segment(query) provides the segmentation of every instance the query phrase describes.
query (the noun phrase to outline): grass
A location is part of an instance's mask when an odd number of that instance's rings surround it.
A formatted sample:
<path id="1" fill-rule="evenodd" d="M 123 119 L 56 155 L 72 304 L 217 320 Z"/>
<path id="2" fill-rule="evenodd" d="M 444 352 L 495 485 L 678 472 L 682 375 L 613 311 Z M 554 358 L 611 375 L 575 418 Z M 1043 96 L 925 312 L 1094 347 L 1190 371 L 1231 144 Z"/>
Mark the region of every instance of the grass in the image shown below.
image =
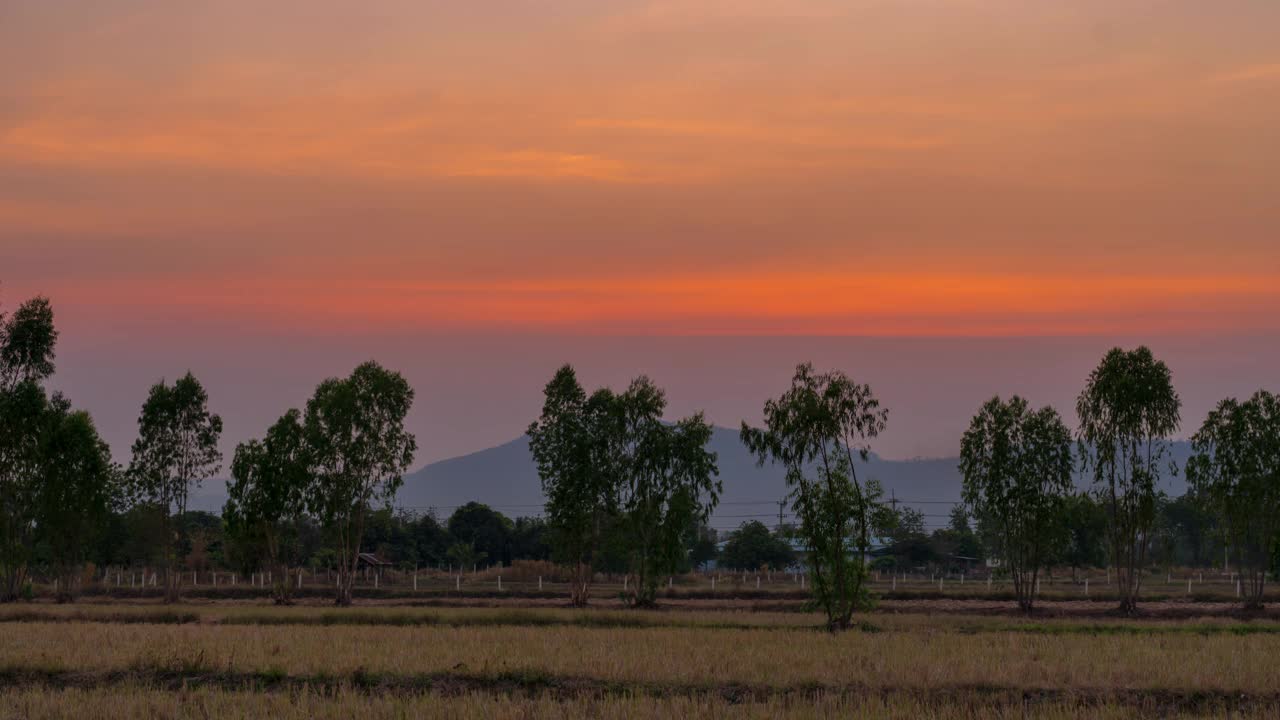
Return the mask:
<path id="1" fill-rule="evenodd" d="M 272 606 L 261 604 L 214 603 L 173 609 L 143 604 L 24 605 L 0 608 L 0 717 L 172 716 L 379 717 L 743 717 L 1170 717 L 1205 714 L 1263 718 L 1280 700 L 1274 669 L 1280 659 L 1280 621 L 1258 619 L 1134 620 L 911 613 L 878 613 L 861 629 L 835 636 L 818 630 L 820 618 L 813 614 L 673 609 L 653 611 L 475 608 Z"/>
<path id="2" fill-rule="evenodd" d="M 979 687 L 1042 690 L 1138 689 L 1155 692 L 1267 693 L 1275 690 L 1274 666 L 1280 658 L 1280 636 L 1178 632 L 1143 635 L 993 631 L 973 634 L 921 627 L 896 632 L 831 634 L 778 629 L 635 628 L 559 626 L 303 626 L 153 625 L 140 632 L 138 626 L 88 623 L 24 623 L 9 626 L 0 645 L 0 668 L 121 673 L 136 668 L 168 667 L 198 657 L 202 666 L 233 673 L 257 673 L 272 668 L 291 676 L 347 675 L 355 671 L 408 678 L 449 672 L 474 674 L 527 673 L 636 685 L 716 686 L 725 683 L 774 688 L 790 687 L 915 689 Z"/>
<path id="3" fill-rule="evenodd" d="M 189 605 L 180 610 L 150 605 L 48 605 L 0 606 L 0 623 L 58 622 L 139 624 L 202 624 L 282 626 L 383 626 L 510 627 L 673 628 L 744 630 L 767 628 L 809 630 L 822 626 L 820 614 L 735 610 L 632 610 L 548 608 L 430 608 L 383 606 L 361 606 L 339 610 L 326 605 L 283 607 L 259 604 L 223 604 Z M 1105 621 L 1086 617 L 1027 618 L 1016 615 L 973 615 L 953 614 L 943 618 L 924 612 L 879 613 L 859 622 L 856 628 L 864 632 L 889 631 L 955 632 L 964 634 L 997 633 L 1112 635 L 1150 635 L 1180 633 L 1207 635 L 1257 635 L 1280 634 L 1280 620 L 1263 618 L 1244 620 L 1227 617 L 1204 617 L 1176 620 L 1154 618 Z"/>
<path id="4" fill-rule="evenodd" d="M 547 695 L 530 697 L 487 693 L 466 693 L 454 696 L 379 696 L 348 689 L 333 692 L 261 693 L 208 689 L 170 691 L 128 685 L 107 690 L 34 688 L 0 695 L 0 716 L 45 720 L 73 716 L 83 718 L 130 717 L 193 717 L 343 720 L 354 716 L 367 720 L 397 720 L 407 717 L 447 717 L 462 720 L 498 718 L 642 720 L 677 717 L 762 719 L 769 718 L 862 718 L 968 720 L 972 718 L 1066 720 L 1085 716 L 1110 720 L 1127 720 L 1146 717 L 1183 717 L 1183 713 L 1160 704 L 1139 705 L 1066 700 L 1034 701 L 1017 695 L 999 699 L 962 693 L 938 699 L 899 693 L 854 697 L 817 696 L 744 702 L 717 697 L 668 697 L 615 695 L 566 699 Z M 1197 706 L 1194 712 L 1226 715 L 1244 720 L 1272 716 L 1269 708 L 1237 704 Z"/>

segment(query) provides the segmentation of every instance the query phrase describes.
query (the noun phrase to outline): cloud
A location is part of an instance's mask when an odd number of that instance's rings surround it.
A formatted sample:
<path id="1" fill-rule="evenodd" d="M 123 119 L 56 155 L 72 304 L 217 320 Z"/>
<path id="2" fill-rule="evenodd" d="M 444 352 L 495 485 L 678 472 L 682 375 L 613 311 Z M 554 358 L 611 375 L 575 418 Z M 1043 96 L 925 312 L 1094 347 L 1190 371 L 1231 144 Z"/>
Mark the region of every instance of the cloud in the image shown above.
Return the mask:
<path id="1" fill-rule="evenodd" d="M 161 307 L 166 314 L 178 308 L 194 320 L 215 317 L 261 330 L 323 328 L 329 332 L 352 333 L 385 331 L 450 332 L 456 331 L 603 334 L 621 333 L 774 335 L 778 334 L 999 336 L 1032 334 L 1065 335 L 1121 332 L 1279 330 L 1280 288 L 1267 275 L 1081 275 L 1061 273 L 862 272 L 828 269 L 814 272 L 764 270 L 466 281 L 393 281 L 338 272 L 324 276 L 296 277 L 285 271 L 267 275 L 250 271 L 190 272 L 147 283 L 130 276 L 115 282 L 80 282 L 46 290 L 72 305 L 92 300 L 135 317 Z"/>
<path id="2" fill-rule="evenodd" d="M 1280 63 L 1263 63 L 1238 67 L 1214 76 L 1213 80 L 1217 82 L 1232 83 L 1262 82 L 1280 80 Z"/>

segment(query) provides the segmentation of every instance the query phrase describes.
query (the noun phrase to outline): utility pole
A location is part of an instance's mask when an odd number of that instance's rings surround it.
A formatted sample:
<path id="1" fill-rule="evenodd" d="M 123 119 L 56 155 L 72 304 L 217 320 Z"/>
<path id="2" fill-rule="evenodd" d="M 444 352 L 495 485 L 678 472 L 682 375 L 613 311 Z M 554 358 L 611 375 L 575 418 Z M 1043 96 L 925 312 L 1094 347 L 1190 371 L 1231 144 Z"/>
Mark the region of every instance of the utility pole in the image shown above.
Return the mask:
<path id="1" fill-rule="evenodd" d="M 784 510 L 786 502 L 786 498 L 785 496 L 777 502 L 779 508 L 778 521 L 776 532 L 781 533 L 783 525 Z"/>

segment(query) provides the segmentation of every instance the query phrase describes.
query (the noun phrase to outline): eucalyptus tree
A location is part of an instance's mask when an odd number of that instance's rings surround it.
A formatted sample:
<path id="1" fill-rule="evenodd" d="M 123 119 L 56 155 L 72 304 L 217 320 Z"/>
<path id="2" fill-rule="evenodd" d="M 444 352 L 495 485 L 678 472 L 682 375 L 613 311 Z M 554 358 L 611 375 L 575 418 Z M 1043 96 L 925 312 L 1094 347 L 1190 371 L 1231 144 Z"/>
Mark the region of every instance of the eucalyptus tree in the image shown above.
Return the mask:
<path id="1" fill-rule="evenodd" d="M 120 497 L 120 468 L 112 461 L 108 446 L 100 437 L 87 412 L 72 410 L 66 401 L 58 397 L 51 405 L 46 417 L 41 445 L 42 467 L 37 531 L 39 540 L 48 550 L 52 566 L 59 579 L 56 596 L 58 602 L 73 601 L 79 591 L 83 568 L 91 546 Z"/>
<path id="2" fill-rule="evenodd" d="M 1144 346 L 1131 351 L 1113 348 L 1090 375 L 1077 403 L 1079 446 L 1083 470 L 1092 472 L 1094 485 L 1108 513 L 1112 561 L 1115 565 L 1121 613 L 1135 612 L 1143 569 L 1146 562 L 1164 462 L 1168 453 L 1168 437 L 1179 428 L 1181 402 L 1172 385 L 1169 368 Z M 1167 469 L 1177 472 L 1171 461 Z"/>
<path id="3" fill-rule="evenodd" d="M 661 420 L 667 403 L 664 392 L 643 376 L 633 381 L 625 392 L 616 396 L 613 426 L 620 470 L 617 497 L 618 509 L 630 540 L 629 564 L 634 583 L 629 585 L 627 600 L 634 606 L 651 606 L 656 600 L 658 575 L 675 571 L 684 559 L 686 534 L 700 522 L 706 522 L 718 501 L 723 486 L 719 480 L 716 454 L 707 449 L 713 431 L 700 412 L 669 425 Z"/>
<path id="4" fill-rule="evenodd" d="M 765 429 L 742 425 L 741 439 L 762 465 L 769 460 L 784 466 L 793 509 L 800 521 L 800 535 L 807 546 L 815 602 L 826 614 L 828 628 L 833 631 L 847 629 L 856 610 L 869 606 L 867 557 L 871 549 L 871 529 L 893 525 L 888 509 L 879 503 L 882 491 L 876 480 L 859 481 L 856 460 L 866 461 L 870 452 L 869 442 L 885 429 L 888 415 L 867 385 L 856 383 L 840 371 L 817 373 L 809 362 L 797 366 L 789 389 L 778 398 L 768 400 L 764 407 Z"/>
<path id="5" fill-rule="evenodd" d="M 24 383 L 40 383 L 54 373 L 55 348 L 58 336 L 51 304 L 47 298 L 38 296 L 21 304 L 11 317 L 0 311 L 0 391 L 9 391 Z"/>
<path id="6" fill-rule="evenodd" d="M 50 401 L 41 383 L 53 373 L 57 332 L 50 303 L 47 298 L 37 297 L 25 302 L 10 316 L 0 311 L 0 603 L 16 599 L 25 584 L 36 525 L 39 483 L 42 465 L 40 439 Z"/>
<path id="7" fill-rule="evenodd" d="M 181 545 L 177 523 L 186 512 L 191 492 L 219 471 L 222 456 L 218 444 L 222 429 L 221 417 L 209 411 L 207 393 L 199 381 L 189 372 L 170 385 L 162 380 L 151 388 L 138 420 L 139 436 L 133 445 L 129 479 L 134 500 L 156 506 L 162 515 L 165 603 L 178 601 L 180 581 L 178 566 Z"/>
<path id="8" fill-rule="evenodd" d="M 1252 609 L 1262 608 L 1266 572 L 1278 550 L 1280 527 L 1280 397 L 1265 391 L 1258 391 L 1248 400 L 1240 402 L 1233 398 L 1221 401 L 1210 413 L 1192 440 L 1194 453 L 1186 467 L 1190 487 L 1201 497 L 1206 499 L 1219 516 L 1241 571 L 1244 605 Z"/>
<path id="9" fill-rule="evenodd" d="M 403 482 L 403 474 L 413 460 L 417 441 L 403 426 L 415 394 L 402 376 L 371 361 L 358 366 L 347 379 L 327 379 L 319 385 L 305 408 L 304 431 L 313 479 L 307 493 L 307 508 L 334 531 L 337 542 L 338 581 L 336 605 L 350 605 L 366 517 L 373 504 L 389 505 Z"/>
<path id="10" fill-rule="evenodd" d="M 288 557 L 282 546 L 287 542 L 290 528 L 295 528 L 306 508 L 306 496 L 310 479 L 308 450 L 300 413 L 295 409 L 291 409 L 271 426 L 263 440 L 251 440 L 237 446 L 232 464 L 232 483 L 228 486 L 229 496 L 222 515 L 230 533 L 242 539 L 259 538 L 265 547 L 268 563 L 275 567 L 273 593 L 276 604 L 291 604 L 291 586 L 288 575 Z"/>
<path id="11" fill-rule="evenodd" d="M 613 393 L 602 389 L 588 397 L 571 366 L 565 365 L 559 369 L 544 389 L 544 406 L 540 417 L 528 427 L 529 444 L 547 500 L 545 506 L 552 544 L 558 558 L 571 566 L 570 601 L 575 606 L 585 606 L 588 601 L 590 585 L 604 529 L 615 507 L 617 464 L 607 451 L 609 423 L 614 403 Z"/>
<path id="12" fill-rule="evenodd" d="M 980 533 L 986 539 L 990 550 L 1004 561 L 1012 579 L 1019 607 L 1025 612 L 1032 612 L 1039 570 L 1046 564 L 1056 544 L 1064 535 L 1063 517 L 1068 499 L 1073 492 L 1071 434 L 1053 408 L 1031 409 L 1025 399 L 1014 395 L 1007 403 L 996 396 L 983 405 L 962 437 L 960 463 L 963 499 L 978 520 Z"/>

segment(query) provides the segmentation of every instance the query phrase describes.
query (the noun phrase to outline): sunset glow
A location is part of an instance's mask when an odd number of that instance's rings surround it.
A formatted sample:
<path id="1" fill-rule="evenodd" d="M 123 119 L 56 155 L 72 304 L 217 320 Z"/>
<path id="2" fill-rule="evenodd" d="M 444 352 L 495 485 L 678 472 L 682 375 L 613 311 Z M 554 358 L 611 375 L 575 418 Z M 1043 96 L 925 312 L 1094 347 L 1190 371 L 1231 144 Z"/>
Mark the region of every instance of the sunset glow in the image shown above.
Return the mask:
<path id="1" fill-rule="evenodd" d="M 194 319 L 231 314 L 249 328 L 701 334 L 1035 335 L 1110 332 L 1280 329 L 1279 146 L 1273 139 L 1280 97 L 1274 3 L 1115 2 L 1048 3 L 936 0 L 922 3 L 702 2 L 505 3 L 487 9 L 455 3 L 387 2 L 370 9 L 340 2 L 6 2 L 0 25 L 0 277 L 8 297 L 47 292 L 92 329 L 116 313 L 179 306 Z"/>

